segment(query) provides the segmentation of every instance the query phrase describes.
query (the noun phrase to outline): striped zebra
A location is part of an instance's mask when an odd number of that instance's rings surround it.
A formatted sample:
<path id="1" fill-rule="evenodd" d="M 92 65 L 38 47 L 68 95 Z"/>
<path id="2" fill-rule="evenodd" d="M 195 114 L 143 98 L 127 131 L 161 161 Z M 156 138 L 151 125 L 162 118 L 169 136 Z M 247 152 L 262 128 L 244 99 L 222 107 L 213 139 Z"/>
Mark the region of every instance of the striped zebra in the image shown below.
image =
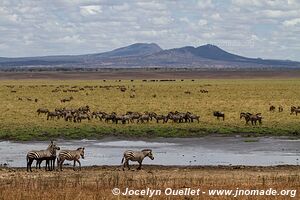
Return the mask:
<path id="1" fill-rule="evenodd" d="M 149 157 L 152 161 L 154 158 L 151 149 L 145 149 L 141 151 L 136 151 L 128 150 L 124 152 L 123 157 L 121 162 L 123 165 L 123 172 L 126 165 L 130 170 L 129 164 L 129 160 L 131 161 L 135 161 L 139 163 L 139 168 L 138 166 L 137 170 L 140 170 L 142 166 L 142 163 L 145 157 Z M 124 165 L 123 163 L 124 161 Z"/>
<path id="2" fill-rule="evenodd" d="M 81 156 L 83 160 L 84 158 L 84 152 L 85 148 L 83 147 L 81 147 L 76 150 L 64 150 L 60 151 L 59 155 L 58 156 L 57 161 L 58 169 L 59 167 L 62 172 L 62 166 L 64 161 L 67 160 L 71 161 L 72 160 L 74 161 L 73 170 L 75 170 L 75 165 L 77 161 L 79 164 L 79 168 L 81 171 L 81 164 L 79 160 Z"/>
<path id="3" fill-rule="evenodd" d="M 37 151 L 33 150 L 27 153 L 26 159 L 27 161 L 27 171 L 31 170 L 30 171 L 32 172 L 31 166 L 33 161 L 35 160 L 37 161 L 37 165 L 39 164 L 40 166 L 40 162 L 43 160 L 45 160 L 49 159 L 55 155 L 56 157 L 56 150 L 60 150 L 60 149 L 52 140 L 46 150 L 39 150 Z M 48 165 L 48 169 L 50 169 L 49 162 L 46 162 L 46 168 L 45 168 L 47 171 L 47 163 Z"/>
<path id="4" fill-rule="evenodd" d="M 46 160 L 44 161 L 46 161 L 46 166 L 45 166 L 47 170 L 47 166 L 48 166 L 48 170 L 50 171 L 55 170 L 55 166 L 56 156 L 57 158 L 56 154 L 56 150 L 60 150 L 60 148 L 57 149 L 54 149 L 54 150 L 51 156 L 49 157 L 44 157 L 40 159 L 37 159 L 36 164 L 36 170 L 37 168 L 41 169 L 41 165 L 42 161 Z"/>

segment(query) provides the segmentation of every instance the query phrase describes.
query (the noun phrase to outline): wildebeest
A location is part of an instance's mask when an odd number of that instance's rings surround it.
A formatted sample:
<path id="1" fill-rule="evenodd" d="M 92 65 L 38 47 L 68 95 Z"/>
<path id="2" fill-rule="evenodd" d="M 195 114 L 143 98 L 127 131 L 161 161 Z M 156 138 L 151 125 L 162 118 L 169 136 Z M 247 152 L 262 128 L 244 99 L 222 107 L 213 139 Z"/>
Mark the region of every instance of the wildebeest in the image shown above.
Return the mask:
<path id="1" fill-rule="evenodd" d="M 276 108 L 274 107 L 276 106 L 271 105 L 269 109 L 269 111 L 274 112 Z"/>
<path id="2" fill-rule="evenodd" d="M 144 114 L 142 115 L 138 118 L 137 123 L 141 122 L 142 123 L 146 122 L 145 121 L 149 122 L 150 118 L 149 114 Z"/>
<path id="3" fill-rule="evenodd" d="M 90 108 L 87 104 L 86 106 L 83 106 L 78 109 L 79 111 L 86 112 L 90 112 Z"/>
<path id="4" fill-rule="evenodd" d="M 214 111 L 213 114 L 213 116 L 217 117 L 218 121 L 220 117 L 222 117 L 224 122 L 225 118 L 225 116 L 224 112 L 216 111 Z"/>
<path id="5" fill-rule="evenodd" d="M 145 149 L 141 151 L 136 151 L 128 150 L 124 152 L 123 157 L 121 162 L 123 165 L 123 171 L 126 166 L 130 169 L 129 164 L 129 160 L 131 161 L 135 161 L 139 163 L 139 167 L 136 169 L 140 170 L 142 166 L 142 163 L 145 157 L 149 157 L 152 161 L 154 158 L 154 157 L 151 149 Z"/>
<path id="6" fill-rule="evenodd" d="M 91 116 L 87 113 L 76 113 L 73 118 L 73 121 L 76 122 L 81 122 L 83 118 L 84 119 L 88 119 L 89 122 L 91 120 Z"/>
<path id="7" fill-rule="evenodd" d="M 291 114 L 290 112 L 291 116 L 294 112 L 296 115 L 296 117 L 299 112 L 300 114 L 300 106 L 297 107 L 293 106 L 291 108 Z"/>
<path id="8" fill-rule="evenodd" d="M 188 111 L 186 115 L 190 121 L 191 122 L 193 122 L 195 119 L 199 124 L 200 120 L 200 116 L 193 114 L 189 112 Z"/>
<path id="9" fill-rule="evenodd" d="M 46 114 L 50 111 L 49 110 L 45 108 L 39 108 L 37 111 L 38 115 L 42 114 L 40 113 Z"/>
<path id="10" fill-rule="evenodd" d="M 249 113 L 245 113 L 244 112 L 240 113 L 240 119 L 244 118 L 246 122 L 247 125 L 250 120 L 252 125 L 256 125 L 258 120 L 259 124 L 262 124 L 262 118 L 261 113 L 259 113 L 255 114 L 255 115 L 248 112 Z"/>
<path id="11" fill-rule="evenodd" d="M 56 116 L 58 120 L 60 118 L 60 114 L 62 113 L 55 111 L 53 112 L 48 112 L 47 115 L 47 120 L 52 119 L 53 120 Z"/>
<path id="12" fill-rule="evenodd" d="M 71 97 L 62 99 L 61 100 L 60 99 L 61 103 L 69 102 L 74 99 L 72 96 Z"/>
<path id="13" fill-rule="evenodd" d="M 156 119 L 156 122 L 159 123 L 159 121 L 162 121 L 164 124 L 166 120 L 166 116 L 162 115 L 157 115 L 153 117 L 155 118 L 153 119 Z"/>

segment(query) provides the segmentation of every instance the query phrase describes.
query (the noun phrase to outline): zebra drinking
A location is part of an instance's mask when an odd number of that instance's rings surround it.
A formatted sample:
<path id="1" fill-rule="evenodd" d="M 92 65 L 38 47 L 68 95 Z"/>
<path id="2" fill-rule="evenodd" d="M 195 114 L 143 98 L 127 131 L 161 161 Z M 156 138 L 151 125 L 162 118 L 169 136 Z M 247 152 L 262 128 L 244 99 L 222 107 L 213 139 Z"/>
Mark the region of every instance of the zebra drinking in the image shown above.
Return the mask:
<path id="1" fill-rule="evenodd" d="M 72 160 L 74 161 L 73 170 L 75 170 L 75 165 L 77 161 L 79 164 L 79 168 L 81 171 L 81 164 L 79 160 L 81 156 L 83 160 L 84 158 L 84 152 L 85 148 L 83 147 L 81 147 L 76 150 L 64 150 L 60 151 L 60 152 L 57 159 L 58 169 L 59 167 L 62 172 L 62 166 L 64 161 L 67 160 L 71 161 Z"/>
<path id="2" fill-rule="evenodd" d="M 126 165 L 130 170 L 129 164 L 129 160 L 131 161 L 135 161 L 139 163 L 139 167 L 136 169 L 140 170 L 142 166 L 142 163 L 145 157 L 149 157 L 152 161 L 154 158 L 151 149 L 145 149 L 141 151 L 136 151 L 128 150 L 124 152 L 123 157 L 121 163 L 123 163 L 124 161 L 123 168 L 123 172 Z"/>
<path id="3" fill-rule="evenodd" d="M 35 150 L 28 152 L 26 157 L 27 163 L 27 171 L 31 170 L 30 171 L 32 172 L 31 166 L 33 161 L 36 160 L 38 165 L 39 163 L 40 165 L 41 160 L 45 160 L 49 159 L 49 160 L 55 155 L 56 157 L 56 150 L 60 150 L 60 149 L 52 140 L 46 150 L 41 150 L 35 151 Z M 47 162 L 46 164 L 46 170 L 47 168 L 47 163 L 48 163 L 48 169 L 49 167 L 49 162 Z"/>

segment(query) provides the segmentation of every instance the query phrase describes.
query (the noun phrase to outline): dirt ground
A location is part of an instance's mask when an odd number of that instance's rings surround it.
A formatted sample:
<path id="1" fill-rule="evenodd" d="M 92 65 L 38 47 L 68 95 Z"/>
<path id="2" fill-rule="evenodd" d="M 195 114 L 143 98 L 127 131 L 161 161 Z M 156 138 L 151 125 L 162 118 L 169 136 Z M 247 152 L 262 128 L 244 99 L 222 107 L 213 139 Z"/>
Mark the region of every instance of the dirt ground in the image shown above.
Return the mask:
<path id="1" fill-rule="evenodd" d="M 120 167 L 111 166 L 85 167 L 80 171 L 74 171 L 69 168 L 61 172 L 55 171 L 34 170 L 32 173 L 26 172 L 26 168 L 4 168 L 0 169 L 0 199 L 149 199 L 149 195 L 125 195 L 126 188 L 140 191 L 149 188 L 153 190 L 159 190 L 163 191 L 161 195 L 153 195 L 150 199 L 264 199 L 299 199 L 300 179 L 300 166 L 255 167 L 233 166 L 218 166 L 214 167 L 210 166 L 188 167 L 145 166 L 139 171 L 135 170 L 136 166 L 129 170 L 122 171 Z M 290 194 L 286 195 L 278 194 L 274 196 L 266 195 L 259 196 L 255 195 L 250 197 L 243 195 L 233 196 L 235 195 L 209 195 L 210 190 L 218 190 L 223 189 L 236 191 L 238 187 L 241 190 L 275 190 L 278 192 L 284 190 L 289 190 Z M 167 188 L 174 190 L 178 190 L 186 188 L 202 191 L 199 195 L 166 195 Z M 114 188 L 118 188 L 120 192 L 125 194 L 115 195 L 112 194 Z"/>
<path id="2" fill-rule="evenodd" d="M 0 72 L 0 80 L 11 80 L 34 79 L 73 80 L 87 80 L 110 79 L 153 79 L 234 79 L 267 78 L 300 78 L 300 70 L 244 70 L 193 70 L 195 71 L 187 70 L 153 70 L 155 69 L 149 70 L 136 69 L 128 70 L 123 69 L 121 70 L 105 70 L 97 72 Z"/>

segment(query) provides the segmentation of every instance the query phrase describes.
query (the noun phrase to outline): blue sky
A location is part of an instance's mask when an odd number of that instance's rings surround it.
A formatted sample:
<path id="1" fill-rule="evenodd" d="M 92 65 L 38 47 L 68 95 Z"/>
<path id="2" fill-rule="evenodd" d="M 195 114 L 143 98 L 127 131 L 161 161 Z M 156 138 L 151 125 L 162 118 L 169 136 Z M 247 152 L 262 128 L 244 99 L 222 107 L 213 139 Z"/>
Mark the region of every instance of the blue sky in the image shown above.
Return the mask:
<path id="1" fill-rule="evenodd" d="M 209 43 L 214 44 L 230 52 L 250 57 L 257 57 L 277 59 L 287 59 L 300 61 L 300 0 L 228 0 L 220 1 L 208 0 L 161 0 L 153 1 L 142 0 L 138 1 L 132 0 L 31 0 L 0 0 L 0 57 L 12 57 L 50 55 L 97 53 L 138 42 L 157 43 L 164 49 L 186 46 L 198 46 Z"/>

